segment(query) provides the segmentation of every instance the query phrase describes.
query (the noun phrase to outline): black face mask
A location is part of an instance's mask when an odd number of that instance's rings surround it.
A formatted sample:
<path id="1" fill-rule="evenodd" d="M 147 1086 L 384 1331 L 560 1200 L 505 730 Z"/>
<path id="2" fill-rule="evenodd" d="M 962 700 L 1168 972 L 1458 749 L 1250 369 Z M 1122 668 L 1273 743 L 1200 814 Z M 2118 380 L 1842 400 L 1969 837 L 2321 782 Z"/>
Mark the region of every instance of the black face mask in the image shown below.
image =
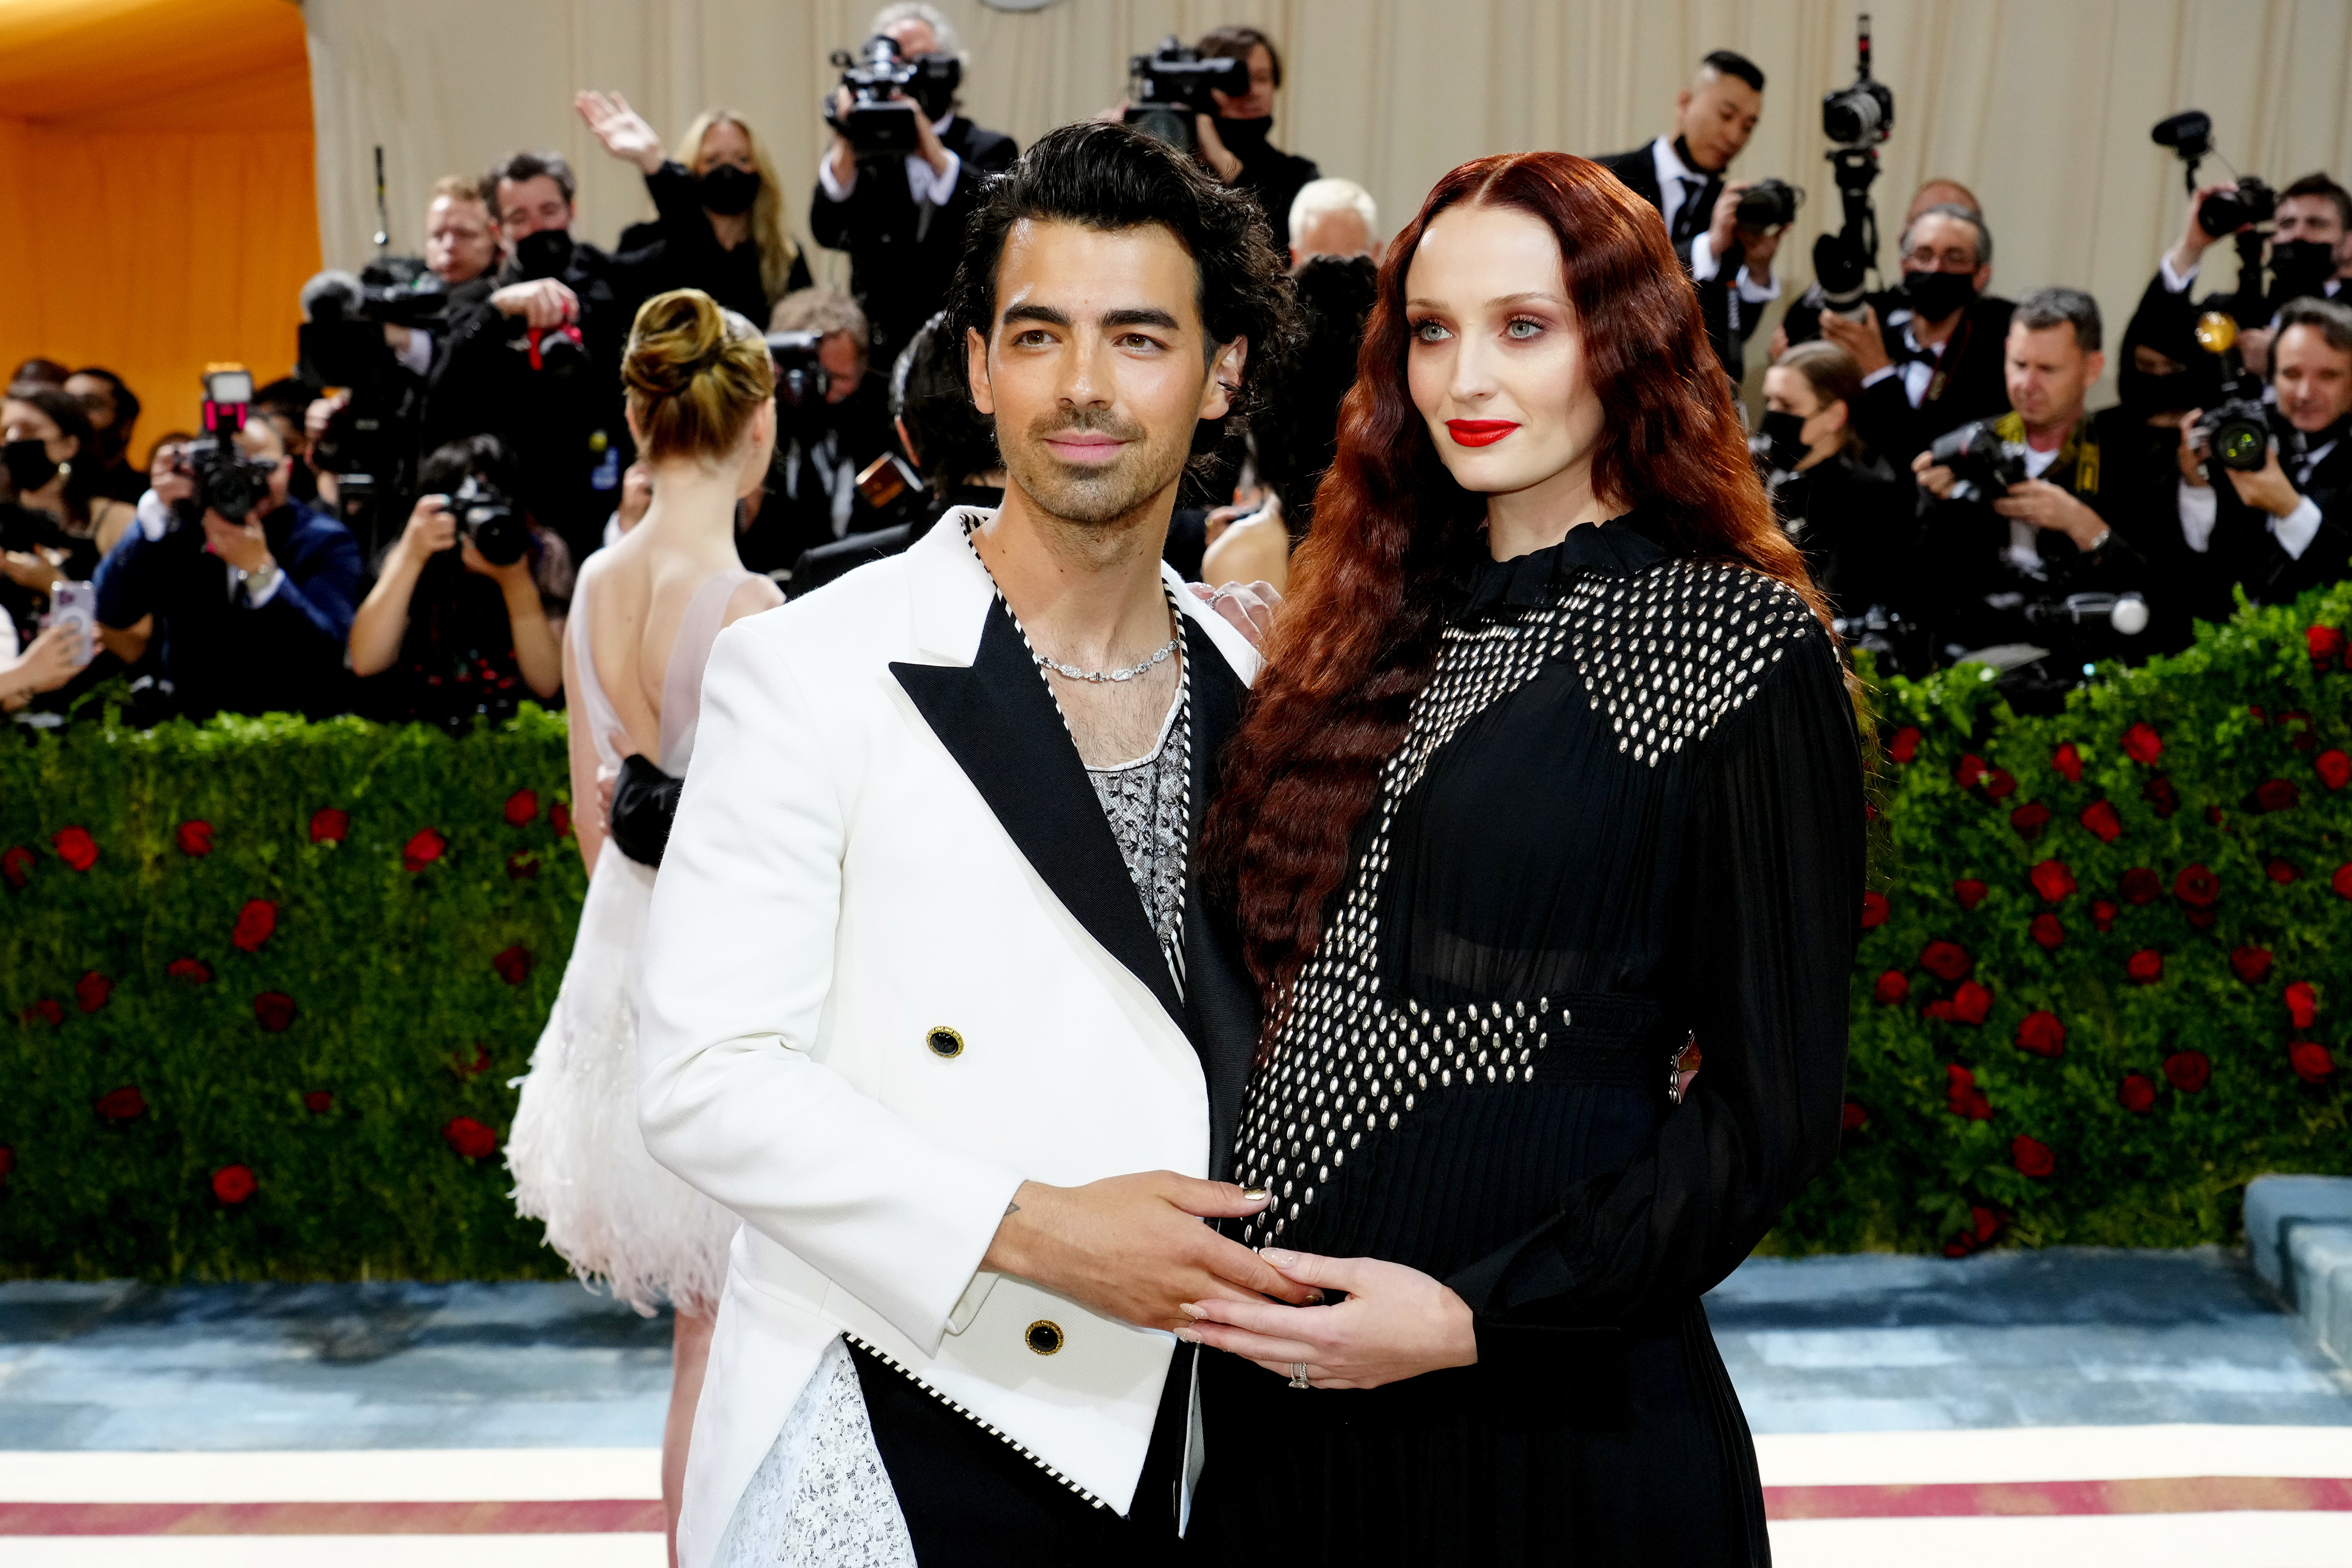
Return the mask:
<path id="1" fill-rule="evenodd" d="M 0 462 L 4 462 L 11 482 L 19 492 L 34 492 L 45 487 L 57 474 L 59 465 L 49 457 L 44 442 L 35 437 L 5 443 L 0 446 Z"/>
<path id="2" fill-rule="evenodd" d="M 1906 270 L 1902 288 L 1917 318 L 1927 322 L 1942 321 L 1972 302 L 1978 295 L 1972 274 Z"/>
<path id="3" fill-rule="evenodd" d="M 756 173 L 733 164 L 720 162 L 696 177 L 698 198 L 707 211 L 724 215 L 735 215 L 750 210 L 759 193 L 761 180 Z"/>
<path id="4" fill-rule="evenodd" d="M 1271 116 L 1248 119 L 1218 118 L 1215 128 L 1218 137 L 1229 151 L 1239 156 L 1245 157 L 1265 146 L 1273 121 Z"/>
<path id="5" fill-rule="evenodd" d="M 515 243 L 514 263 L 518 275 L 524 280 L 562 277 L 569 269 L 573 256 L 573 241 L 567 231 L 558 229 L 536 231 Z"/>
<path id="6" fill-rule="evenodd" d="M 2335 246 L 2324 241 L 2296 240 L 2274 242 L 2270 248 L 2270 261 L 2275 298 L 2289 298 L 2317 295 L 2336 269 Z"/>
<path id="7" fill-rule="evenodd" d="M 2190 385 L 2192 378 L 2187 371 L 2152 372 L 2139 369 L 2127 359 L 2117 371 L 2117 391 L 2120 405 L 2136 416 L 2143 418 L 2163 413 L 2193 407 L 2195 396 Z"/>
<path id="8" fill-rule="evenodd" d="M 1768 411 L 1762 415 L 1758 431 L 1769 444 L 1767 459 L 1774 469 L 1793 472 L 1810 450 L 1801 434 L 1806 417 L 1789 411 Z"/>

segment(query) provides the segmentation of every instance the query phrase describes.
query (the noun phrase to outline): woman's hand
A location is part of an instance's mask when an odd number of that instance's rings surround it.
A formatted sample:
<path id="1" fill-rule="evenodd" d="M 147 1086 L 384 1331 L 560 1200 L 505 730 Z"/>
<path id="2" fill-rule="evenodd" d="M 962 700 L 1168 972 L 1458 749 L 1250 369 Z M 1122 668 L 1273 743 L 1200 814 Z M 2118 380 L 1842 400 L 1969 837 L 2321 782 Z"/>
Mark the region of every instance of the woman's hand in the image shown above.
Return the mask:
<path id="1" fill-rule="evenodd" d="M 0 694 L 21 699 L 62 686 L 89 664 L 91 653 L 85 646 L 80 626 L 73 622 L 58 622 L 44 629 L 15 660 L 0 667 Z"/>
<path id="2" fill-rule="evenodd" d="M 399 549 L 420 565 L 433 554 L 446 549 L 457 542 L 457 523 L 446 495 L 429 494 L 420 497 L 413 507 L 399 542 Z"/>
<path id="3" fill-rule="evenodd" d="M 20 587 L 43 594 L 51 592 L 56 583 L 66 580 L 67 575 L 61 569 L 61 558 L 37 545 L 32 551 L 0 551 L 0 572 Z"/>
<path id="4" fill-rule="evenodd" d="M 575 109 L 610 154 L 635 164 L 647 175 L 659 170 L 665 156 L 661 140 L 647 121 L 631 109 L 619 92 L 607 95 L 587 89 L 575 95 Z"/>
<path id="5" fill-rule="evenodd" d="M 1213 589 L 1202 581 L 1187 584 L 1188 591 L 1209 605 L 1238 631 L 1253 648 L 1262 648 L 1283 602 L 1282 593 L 1268 581 L 1260 580 L 1246 584 L 1226 582 Z"/>
<path id="6" fill-rule="evenodd" d="M 1414 1269 L 1370 1258 L 1334 1259 L 1263 1248 L 1261 1256 L 1288 1280 L 1348 1294 L 1338 1305 L 1298 1307 L 1210 1300 L 1182 1307 L 1196 1321 L 1178 1337 L 1244 1356 L 1288 1379 L 1296 1364 L 1305 1364 L 1307 1378 L 1318 1388 L 1370 1388 L 1441 1369 L 1475 1364 L 1477 1350 L 1473 1316 L 1465 1302 L 1440 1281 Z"/>

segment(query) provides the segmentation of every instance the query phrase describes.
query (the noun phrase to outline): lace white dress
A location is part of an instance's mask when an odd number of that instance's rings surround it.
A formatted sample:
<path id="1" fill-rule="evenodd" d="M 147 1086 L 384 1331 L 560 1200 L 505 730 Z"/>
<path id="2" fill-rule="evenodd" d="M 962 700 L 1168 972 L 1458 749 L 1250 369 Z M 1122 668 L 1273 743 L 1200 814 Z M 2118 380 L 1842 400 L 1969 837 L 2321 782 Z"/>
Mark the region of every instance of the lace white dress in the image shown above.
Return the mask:
<path id="1" fill-rule="evenodd" d="M 605 1281 L 614 1296 L 650 1316 L 665 1300 L 698 1316 L 715 1312 L 738 1218 L 652 1161 L 636 1122 L 639 1071 L 635 998 L 654 869 L 630 859 L 608 838 L 594 867 L 560 992 L 525 1075 L 506 1155 L 520 1213 L 545 1222 L 547 1241 L 585 1282 Z M 698 727 L 701 676 L 733 591 L 751 575 L 738 570 L 719 571 L 699 587 L 685 612 L 664 677 L 659 766 L 675 776 L 685 773 Z M 570 697 L 571 722 L 590 726 L 601 767 L 616 770 L 620 760 L 609 738 L 624 728 L 596 674 L 587 630 L 593 584 L 610 557 L 593 556 L 583 566 L 568 625 L 579 682 Z"/>

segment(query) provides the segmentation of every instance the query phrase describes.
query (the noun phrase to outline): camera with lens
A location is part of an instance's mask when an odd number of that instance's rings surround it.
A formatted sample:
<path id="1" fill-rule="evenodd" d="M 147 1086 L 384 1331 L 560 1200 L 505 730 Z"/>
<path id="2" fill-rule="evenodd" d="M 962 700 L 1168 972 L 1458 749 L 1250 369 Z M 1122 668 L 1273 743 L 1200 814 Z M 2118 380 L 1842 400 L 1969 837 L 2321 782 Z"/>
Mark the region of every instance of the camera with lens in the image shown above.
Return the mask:
<path id="1" fill-rule="evenodd" d="M 774 331 L 764 335 L 775 377 L 775 397 L 781 410 L 788 412 L 824 404 L 832 379 L 818 357 L 823 333 L 804 331 Z"/>
<path id="2" fill-rule="evenodd" d="M 1873 78 L 1871 20 L 1865 12 L 1857 16 L 1857 71 L 1853 83 L 1825 94 L 1822 105 L 1822 132 L 1834 144 L 1827 155 L 1842 203 L 1842 226 L 1836 234 L 1823 233 L 1815 239 L 1812 254 L 1815 280 L 1786 313 L 1783 324 L 1791 343 L 1818 339 L 1820 315 L 1830 310 L 1859 322 L 1864 317 L 1868 274 L 1876 265 L 1878 240 L 1874 210 L 1867 193 L 1880 172 L 1877 146 L 1890 136 L 1895 116 L 1892 89 Z"/>
<path id="3" fill-rule="evenodd" d="M 842 70 L 841 85 L 849 90 L 851 101 L 845 111 L 837 111 L 830 97 L 824 112 L 826 124 L 847 140 L 859 157 L 914 152 L 919 145 L 916 113 L 933 122 L 949 113 L 961 81 L 961 61 L 954 55 L 936 54 L 908 58 L 895 40 L 880 34 L 868 38 L 856 54 L 836 49 L 831 63 Z"/>
<path id="4" fill-rule="evenodd" d="M 1736 208 L 1736 223 L 1742 227 L 1763 229 L 1791 224 L 1805 197 L 1802 190 L 1777 178 L 1767 178 L 1752 184 L 1738 196 Z"/>
<path id="5" fill-rule="evenodd" d="M 204 376 L 203 421 L 206 434 L 187 444 L 179 468 L 194 480 L 194 495 L 178 505 L 182 521 L 195 522 L 208 510 L 233 523 L 241 523 L 267 505 L 278 462 L 247 457 L 236 447 L 235 436 L 245 426 L 255 387 L 250 371 L 240 365 L 209 365 Z"/>
<path id="6" fill-rule="evenodd" d="M 2247 175 L 2239 178 L 2234 191 L 2217 192 L 2206 197 L 2200 204 L 2198 221 L 2208 235 L 2219 238 L 2245 225 L 2268 222 L 2275 216 L 2277 198 L 2273 189 L 2256 176 Z"/>
<path id="7" fill-rule="evenodd" d="M 1932 463 L 1952 470 L 1955 479 L 1950 499 L 1987 504 L 2006 495 L 2009 487 L 2027 480 L 2023 445 L 2006 442 L 1997 434 L 1990 421 L 1970 422 L 1937 439 L 1928 449 Z"/>
<path id="8" fill-rule="evenodd" d="M 480 474 L 468 474 L 450 500 L 460 538 L 472 543 L 478 553 L 491 566 L 505 567 L 518 561 L 529 549 L 530 538 L 527 523 L 512 501 Z"/>
<path id="9" fill-rule="evenodd" d="M 1224 57 L 1203 58 L 1171 34 L 1153 54 L 1131 57 L 1129 102 L 1124 115 L 1125 122 L 1150 136 L 1189 152 L 1195 150 L 1194 117 L 1217 113 L 1212 91 L 1242 98 L 1252 89 L 1247 60 Z"/>
<path id="10" fill-rule="evenodd" d="M 2235 348 L 2238 326 L 2230 314 L 2210 310 L 2200 317 L 2193 332 L 2200 347 L 2221 361 L 2223 399 L 2204 413 L 2190 433 L 2192 442 L 2224 468 L 2257 473 L 2267 465 L 2271 435 L 2267 411 L 2245 372 Z"/>

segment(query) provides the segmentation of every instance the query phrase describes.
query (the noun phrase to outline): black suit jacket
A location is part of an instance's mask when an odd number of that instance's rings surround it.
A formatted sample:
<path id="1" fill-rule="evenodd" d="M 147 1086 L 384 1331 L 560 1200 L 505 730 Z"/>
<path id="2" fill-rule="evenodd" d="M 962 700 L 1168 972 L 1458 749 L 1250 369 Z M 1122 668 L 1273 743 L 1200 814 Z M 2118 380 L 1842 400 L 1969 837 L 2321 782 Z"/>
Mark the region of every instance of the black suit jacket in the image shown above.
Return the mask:
<path id="1" fill-rule="evenodd" d="M 1744 373 L 1744 344 L 1756 324 L 1752 308 L 1735 329 L 1732 293 L 1740 264 L 1736 254 L 1720 258 L 1716 278 L 1694 281 L 1709 339 L 1727 375 L 1737 383 Z M 1594 159 L 1663 215 L 1664 209 L 1651 142 L 1635 149 Z M 1726 184 L 1720 174 L 1713 174 L 1695 198 L 1703 212 L 1711 213 Z M 1687 274 L 1692 261 L 1693 241 L 1685 239 L 1674 247 Z"/>
<path id="2" fill-rule="evenodd" d="M 2216 497 L 2216 524 L 2208 552 L 2214 580 L 2242 585 L 2250 601 L 2258 604 L 2285 604 L 2308 590 L 2352 577 L 2352 430 L 2347 430 L 2297 488 L 2319 507 L 2323 519 L 2319 531 L 2299 558 L 2290 556 L 2271 530 L 2271 516 L 2243 503 L 2219 464 L 2208 464 Z M 2280 431 L 2281 461 L 2293 479 L 2299 435 L 2285 433 L 2285 420 L 2273 413 L 2273 428 Z"/>
<path id="3" fill-rule="evenodd" d="M 919 327 L 944 305 L 961 254 L 965 228 L 987 177 L 1007 169 L 1019 153 L 1013 138 L 981 127 L 957 114 L 940 141 L 962 163 L 949 202 L 936 209 L 916 203 L 908 188 L 902 156 L 896 154 L 860 161 L 856 183 L 844 202 L 831 201 L 821 183 L 813 193 L 809 230 L 818 245 L 850 253 L 853 290 L 874 329 L 873 363 L 887 366 Z"/>
<path id="4" fill-rule="evenodd" d="M 1855 429 L 1874 451 L 1885 456 L 1900 476 L 1907 472 L 1912 459 L 1942 434 L 1973 420 L 1997 418 L 2010 409 L 2003 371 L 2006 335 L 2014 303 L 2002 298 L 1980 297 L 1969 306 L 1938 365 L 1940 382 L 1932 382 L 1927 398 L 1913 409 L 1899 374 L 1885 377 L 1864 389 L 1852 412 Z M 1903 325 L 1886 325 L 1889 312 L 1908 308 L 1902 295 L 1885 293 L 1869 296 L 1888 354 L 1899 366 L 1906 352 Z"/>

